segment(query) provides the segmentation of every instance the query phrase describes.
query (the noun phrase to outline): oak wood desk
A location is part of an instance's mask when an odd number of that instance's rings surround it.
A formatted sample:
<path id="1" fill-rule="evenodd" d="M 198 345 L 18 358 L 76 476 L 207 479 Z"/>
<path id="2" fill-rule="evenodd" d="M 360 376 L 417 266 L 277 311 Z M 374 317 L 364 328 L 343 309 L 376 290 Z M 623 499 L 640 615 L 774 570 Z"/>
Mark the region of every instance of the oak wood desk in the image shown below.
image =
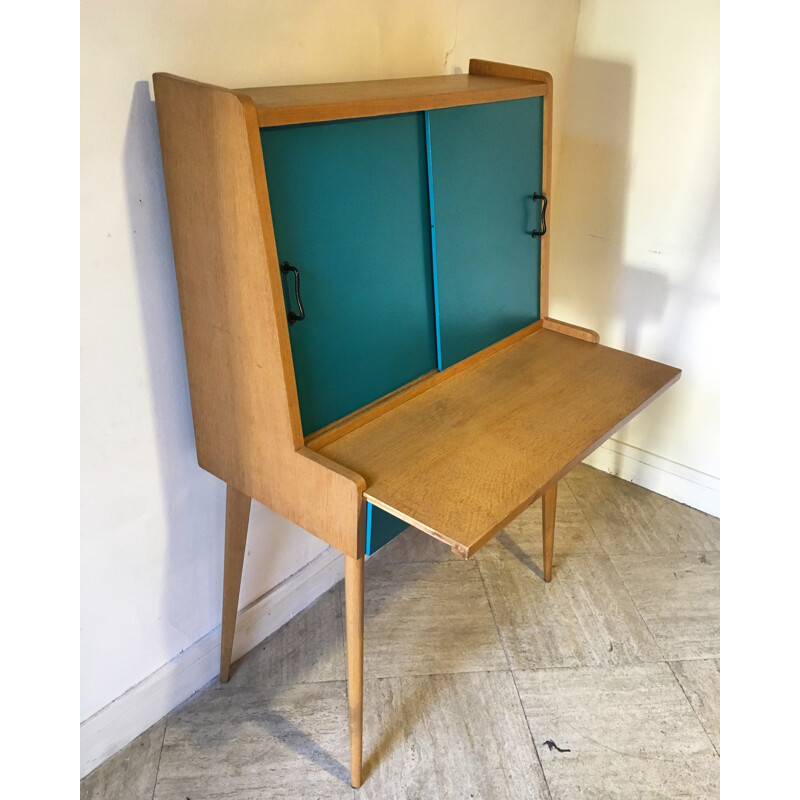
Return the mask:
<path id="1" fill-rule="evenodd" d="M 680 377 L 678 369 L 599 345 L 596 333 L 548 316 L 549 241 L 546 212 L 551 180 L 552 78 L 542 71 L 473 59 L 469 74 L 355 83 L 231 90 L 157 73 L 154 83 L 199 465 L 227 483 L 221 681 L 228 680 L 251 498 L 256 499 L 344 553 L 352 784 L 361 785 L 362 745 L 364 558 L 410 524 L 449 544 L 455 554 L 467 559 L 536 499 L 543 497 L 544 576 L 551 578 L 557 483 L 569 470 Z"/>

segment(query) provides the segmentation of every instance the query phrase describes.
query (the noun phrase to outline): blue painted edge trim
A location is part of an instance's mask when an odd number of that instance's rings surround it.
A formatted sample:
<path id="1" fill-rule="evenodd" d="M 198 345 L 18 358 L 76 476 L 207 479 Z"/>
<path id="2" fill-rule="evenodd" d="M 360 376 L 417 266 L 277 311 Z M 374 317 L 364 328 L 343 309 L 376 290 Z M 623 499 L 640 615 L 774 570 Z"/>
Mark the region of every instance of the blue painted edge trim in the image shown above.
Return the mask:
<path id="1" fill-rule="evenodd" d="M 372 515 L 373 507 L 371 503 L 367 502 L 366 517 L 366 535 L 365 550 L 367 555 L 371 555 L 372 522 Z"/>
<path id="2" fill-rule="evenodd" d="M 437 369 L 442 372 L 441 334 L 440 327 L 439 302 L 436 241 L 432 157 L 430 123 L 429 111 L 425 110 L 424 113 L 427 163 L 431 242 L 433 292 L 435 327 L 437 359 Z"/>

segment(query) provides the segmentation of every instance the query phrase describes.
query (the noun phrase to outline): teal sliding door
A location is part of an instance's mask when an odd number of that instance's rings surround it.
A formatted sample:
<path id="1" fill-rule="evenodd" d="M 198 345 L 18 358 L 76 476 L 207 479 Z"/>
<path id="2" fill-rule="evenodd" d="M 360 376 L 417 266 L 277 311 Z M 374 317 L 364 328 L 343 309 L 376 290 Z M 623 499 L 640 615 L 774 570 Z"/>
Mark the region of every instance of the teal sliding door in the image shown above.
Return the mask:
<path id="1" fill-rule="evenodd" d="M 441 360 L 443 369 L 540 319 L 540 239 L 530 237 L 530 231 L 539 226 L 540 202 L 533 203 L 532 194 L 542 192 L 542 97 L 428 111 L 435 230 Z"/>
<path id="2" fill-rule="evenodd" d="M 289 329 L 304 434 L 311 433 L 436 368 L 436 358 L 424 116 L 411 114 L 261 129 L 261 137 L 279 260 L 289 262 L 299 270 L 302 300 L 307 318 L 291 325 Z M 296 310 L 293 276 L 283 276 L 286 308 Z"/>

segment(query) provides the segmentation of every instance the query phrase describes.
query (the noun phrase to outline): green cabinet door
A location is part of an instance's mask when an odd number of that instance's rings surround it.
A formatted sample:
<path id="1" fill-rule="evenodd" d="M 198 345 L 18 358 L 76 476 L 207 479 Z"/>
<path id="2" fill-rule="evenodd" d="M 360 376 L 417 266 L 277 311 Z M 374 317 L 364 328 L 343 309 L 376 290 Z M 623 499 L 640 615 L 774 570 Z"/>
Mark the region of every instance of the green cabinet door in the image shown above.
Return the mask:
<path id="1" fill-rule="evenodd" d="M 304 434 L 311 433 L 436 368 L 436 356 L 424 116 L 420 113 L 261 129 L 261 137 L 279 261 L 288 261 L 299 270 L 305 319 L 290 325 L 290 338 Z M 292 274 L 283 277 L 287 310 L 296 309 Z"/>
<path id="2" fill-rule="evenodd" d="M 429 155 L 431 168 L 438 294 L 437 307 L 440 334 L 441 366 L 445 368 L 540 319 L 540 240 L 529 233 L 540 224 L 541 201 L 533 202 L 532 194 L 542 192 L 542 98 L 523 99 L 429 111 Z"/>

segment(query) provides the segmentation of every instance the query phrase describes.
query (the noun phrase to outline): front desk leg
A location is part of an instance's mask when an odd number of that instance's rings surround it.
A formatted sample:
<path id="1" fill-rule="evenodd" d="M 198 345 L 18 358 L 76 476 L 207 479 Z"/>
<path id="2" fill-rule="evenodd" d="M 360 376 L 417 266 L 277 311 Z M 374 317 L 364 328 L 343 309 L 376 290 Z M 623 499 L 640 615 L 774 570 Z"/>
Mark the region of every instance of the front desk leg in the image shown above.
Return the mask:
<path id="1" fill-rule="evenodd" d="M 364 611 L 364 558 L 353 558 L 345 555 L 346 639 L 347 643 L 348 691 L 350 742 L 350 765 L 351 785 L 355 788 L 360 788 L 362 781 L 362 732 L 363 710 L 363 633 Z"/>
<path id="2" fill-rule="evenodd" d="M 542 519 L 543 541 L 543 566 L 544 580 L 550 583 L 552 575 L 552 568 L 556 509 L 557 487 L 557 483 L 553 483 L 550 487 L 547 488 L 542 496 Z"/>

